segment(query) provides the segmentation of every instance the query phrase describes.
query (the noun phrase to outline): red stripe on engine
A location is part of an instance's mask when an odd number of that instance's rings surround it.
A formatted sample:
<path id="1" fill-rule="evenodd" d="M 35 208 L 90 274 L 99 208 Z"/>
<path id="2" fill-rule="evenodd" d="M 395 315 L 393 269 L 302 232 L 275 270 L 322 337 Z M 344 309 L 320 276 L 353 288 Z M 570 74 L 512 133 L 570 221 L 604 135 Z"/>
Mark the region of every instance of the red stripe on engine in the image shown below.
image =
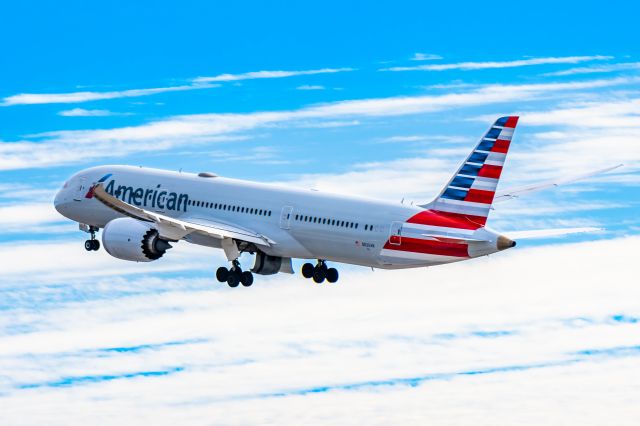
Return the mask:
<path id="1" fill-rule="evenodd" d="M 496 166 L 484 164 L 481 168 L 478 173 L 478 176 L 498 179 L 500 177 L 502 169 L 502 166 Z"/>
<path id="2" fill-rule="evenodd" d="M 499 140 L 496 140 L 491 150 L 489 151 L 494 152 L 503 153 L 507 154 L 510 145 L 510 141 L 498 139 Z"/>
<path id="3" fill-rule="evenodd" d="M 519 117 L 517 116 L 512 116 L 508 118 L 504 126 L 504 127 L 515 128 L 517 124 Z"/>
<path id="4" fill-rule="evenodd" d="M 424 225 L 455 228 L 474 230 L 479 228 L 485 224 L 487 219 L 486 217 L 439 211 L 426 210 L 421 212 L 420 212 L 407 220 L 407 223 L 421 224 Z"/>
<path id="5" fill-rule="evenodd" d="M 402 236 L 400 245 L 395 245 L 388 242 L 385 244 L 384 249 L 399 251 L 428 254 L 466 258 L 470 257 L 468 253 L 468 244 L 448 243 L 438 241 L 426 240 L 403 237 Z"/>
<path id="6" fill-rule="evenodd" d="M 491 191 L 482 190 L 474 189 L 470 189 L 465 197 L 464 201 L 482 203 L 487 204 L 491 204 L 494 198 L 495 192 Z"/>

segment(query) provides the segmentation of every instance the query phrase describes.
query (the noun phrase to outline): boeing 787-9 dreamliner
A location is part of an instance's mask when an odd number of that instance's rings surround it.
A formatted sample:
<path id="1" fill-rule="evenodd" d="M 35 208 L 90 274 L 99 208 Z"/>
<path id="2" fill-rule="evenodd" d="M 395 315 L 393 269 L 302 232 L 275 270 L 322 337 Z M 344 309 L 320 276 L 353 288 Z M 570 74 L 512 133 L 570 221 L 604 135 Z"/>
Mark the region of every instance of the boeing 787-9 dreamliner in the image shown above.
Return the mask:
<path id="1" fill-rule="evenodd" d="M 226 178 L 208 172 L 195 174 L 127 166 L 101 166 L 83 170 L 69 179 L 55 197 L 55 209 L 76 223 L 91 236 L 85 243 L 86 250 L 95 251 L 101 247 L 95 233 L 102 228 L 102 245 L 111 256 L 128 261 L 149 262 L 158 260 L 178 241 L 222 249 L 230 263 L 230 268 L 222 266 L 216 272 L 217 279 L 232 287 L 252 285 L 254 274 L 293 273 L 292 258 L 316 260 L 315 264 L 304 263 L 301 274 L 317 283 L 338 281 L 338 270 L 327 265 L 327 261 L 387 269 L 425 267 L 476 258 L 514 247 L 517 242 L 485 226 L 494 201 L 516 197 L 520 193 L 555 185 L 553 181 L 498 194 L 496 190 L 518 120 L 516 116 L 501 117 L 492 125 L 441 192 L 432 202 L 422 205 L 409 205 Z M 252 270 L 243 270 L 238 259 L 245 251 L 256 255 Z"/>

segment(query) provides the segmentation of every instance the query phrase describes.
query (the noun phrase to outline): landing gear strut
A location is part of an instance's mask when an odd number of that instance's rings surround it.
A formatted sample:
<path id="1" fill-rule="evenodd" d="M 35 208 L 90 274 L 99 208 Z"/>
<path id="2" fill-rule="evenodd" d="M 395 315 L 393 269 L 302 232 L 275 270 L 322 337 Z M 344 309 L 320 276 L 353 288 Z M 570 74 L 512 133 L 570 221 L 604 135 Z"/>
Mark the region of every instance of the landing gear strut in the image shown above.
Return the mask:
<path id="1" fill-rule="evenodd" d="M 97 232 L 99 228 L 93 226 L 89 226 L 87 232 L 90 233 L 90 239 L 85 241 L 84 246 L 87 251 L 98 251 L 100 248 L 100 243 L 96 238 L 96 232 Z"/>
<path id="2" fill-rule="evenodd" d="M 216 277 L 219 282 L 226 282 L 230 287 L 234 288 L 241 284 L 246 287 L 252 286 L 253 282 L 253 274 L 249 271 L 242 271 L 239 261 L 237 259 L 232 262 L 232 266 L 229 270 L 225 267 L 219 267 L 216 273 Z"/>
<path id="3" fill-rule="evenodd" d="M 305 263 L 302 267 L 302 274 L 305 278 L 310 279 L 319 284 L 326 280 L 330 283 L 334 283 L 338 281 L 339 276 L 338 271 L 334 268 L 328 268 L 324 260 L 318 260 L 316 267 L 310 263 Z"/>

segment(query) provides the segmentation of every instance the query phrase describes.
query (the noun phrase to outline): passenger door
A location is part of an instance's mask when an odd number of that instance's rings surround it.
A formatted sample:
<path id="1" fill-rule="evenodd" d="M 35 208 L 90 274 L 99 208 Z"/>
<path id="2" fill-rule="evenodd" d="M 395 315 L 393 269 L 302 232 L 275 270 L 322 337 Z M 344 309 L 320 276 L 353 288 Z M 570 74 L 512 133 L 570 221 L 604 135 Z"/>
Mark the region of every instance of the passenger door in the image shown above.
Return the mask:
<path id="1" fill-rule="evenodd" d="M 74 191 L 74 195 L 73 197 L 75 201 L 82 201 L 82 200 L 86 194 L 87 190 L 86 183 L 86 178 L 84 177 L 80 177 L 82 178 L 79 178 L 75 185 Z"/>
<path id="2" fill-rule="evenodd" d="M 283 229 L 289 230 L 291 227 L 291 223 L 293 208 L 292 206 L 284 206 L 281 212 L 280 223 L 280 227 Z"/>
<path id="3" fill-rule="evenodd" d="M 389 243 L 392 245 L 397 245 L 397 246 L 401 245 L 402 241 L 402 229 L 403 223 L 401 222 L 392 222 L 390 229 L 389 238 Z"/>

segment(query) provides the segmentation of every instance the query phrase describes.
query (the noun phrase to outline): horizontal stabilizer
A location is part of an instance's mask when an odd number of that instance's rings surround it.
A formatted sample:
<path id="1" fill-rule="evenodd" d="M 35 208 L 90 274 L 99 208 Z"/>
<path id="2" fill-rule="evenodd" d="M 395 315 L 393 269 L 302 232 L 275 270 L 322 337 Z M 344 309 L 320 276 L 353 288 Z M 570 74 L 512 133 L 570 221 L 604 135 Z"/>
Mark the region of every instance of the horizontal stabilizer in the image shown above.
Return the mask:
<path id="1" fill-rule="evenodd" d="M 562 228 L 552 229 L 532 230 L 508 232 L 504 233 L 510 238 L 516 240 L 529 239 L 544 238 L 564 236 L 566 235 L 582 233 L 587 233 L 603 231 L 605 229 L 593 227 L 583 227 L 581 228 Z"/>

